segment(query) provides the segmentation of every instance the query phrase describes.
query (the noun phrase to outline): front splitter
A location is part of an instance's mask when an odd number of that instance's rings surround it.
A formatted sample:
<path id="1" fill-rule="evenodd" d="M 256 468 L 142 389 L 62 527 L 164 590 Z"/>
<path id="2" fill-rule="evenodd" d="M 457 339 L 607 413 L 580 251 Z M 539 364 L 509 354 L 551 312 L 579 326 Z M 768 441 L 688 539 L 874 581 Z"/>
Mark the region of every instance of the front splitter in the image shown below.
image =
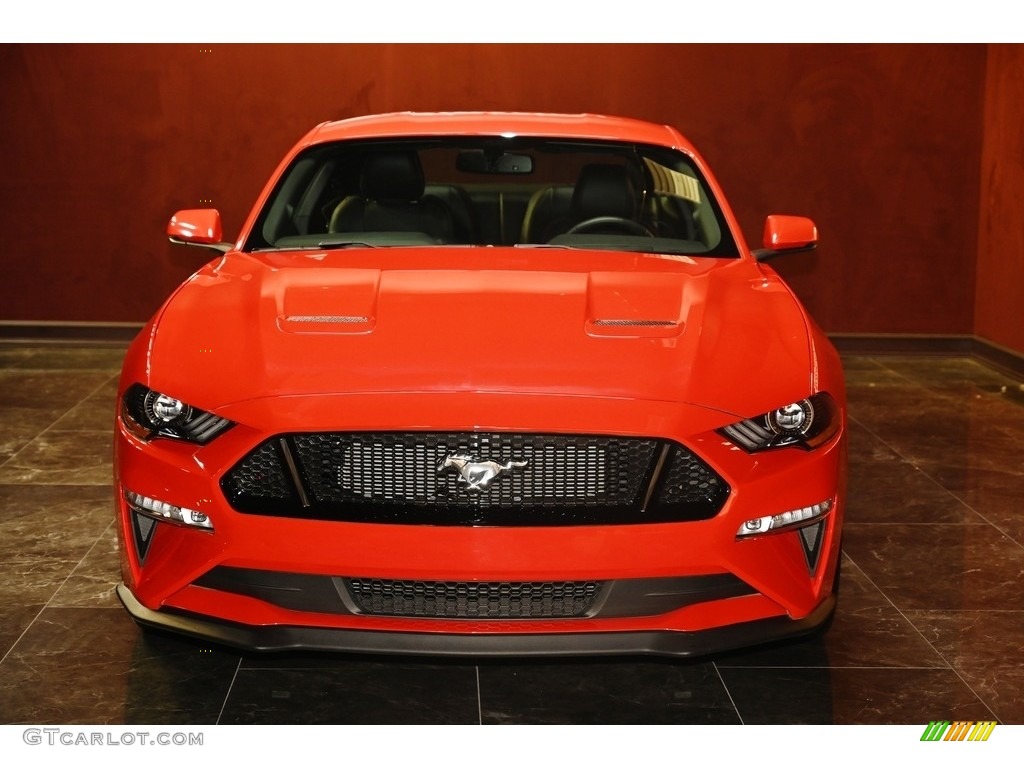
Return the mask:
<path id="1" fill-rule="evenodd" d="M 330 651 L 356 653 L 461 657 L 489 657 L 647 655 L 680 657 L 703 656 L 806 635 L 825 625 L 835 611 L 836 597 L 832 594 L 808 616 L 800 620 L 776 617 L 695 632 L 665 631 L 556 633 L 540 634 L 467 634 L 399 632 L 282 625 L 252 626 L 219 621 L 192 614 L 151 610 L 140 603 L 124 583 L 116 587 L 118 596 L 131 616 L 141 625 L 166 630 L 249 651 L 268 652 L 297 651 Z"/>

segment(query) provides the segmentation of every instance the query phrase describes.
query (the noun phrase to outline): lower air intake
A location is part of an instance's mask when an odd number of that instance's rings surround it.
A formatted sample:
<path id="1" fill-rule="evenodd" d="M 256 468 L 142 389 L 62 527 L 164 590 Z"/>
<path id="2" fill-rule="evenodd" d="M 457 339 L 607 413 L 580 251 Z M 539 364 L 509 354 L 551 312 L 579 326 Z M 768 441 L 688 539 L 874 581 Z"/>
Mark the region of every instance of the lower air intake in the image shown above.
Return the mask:
<path id="1" fill-rule="evenodd" d="M 409 617 L 505 619 L 524 618 L 538 619 L 580 617 L 587 614 L 600 590 L 602 583 L 592 581 L 572 582 L 446 582 L 364 579 L 345 579 L 345 586 L 360 612 L 371 615 Z"/>

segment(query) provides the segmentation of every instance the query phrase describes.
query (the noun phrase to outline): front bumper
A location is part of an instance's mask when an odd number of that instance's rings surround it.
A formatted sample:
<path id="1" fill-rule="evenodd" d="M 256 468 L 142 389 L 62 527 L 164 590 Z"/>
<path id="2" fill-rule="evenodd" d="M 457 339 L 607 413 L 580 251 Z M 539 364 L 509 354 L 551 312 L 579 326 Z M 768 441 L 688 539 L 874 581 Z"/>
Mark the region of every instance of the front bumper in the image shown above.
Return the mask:
<path id="1" fill-rule="evenodd" d="M 140 625 L 172 631 L 199 639 L 253 651 L 267 652 L 304 650 L 383 654 L 420 654 L 440 656 L 507 657 L 536 656 L 589 656 L 638 654 L 683 657 L 707 655 L 810 634 L 827 623 L 835 610 L 836 596 L 831 594 L 811 614 L 800 620 L 774 617 L 693 632 L 657 630 L 646 631 L 566 632 L 555 634 L 488 634 L 476 635 L 412 632 L 372 631 L 303 626 L 251 626 L 217 621 L 187 613 L 150 610 L 140 603 L 123 583 L 117 586 L 117 594 L 128 611 Z"/>
<path id="2" fill-rule="evenodd" d="M 491 655 L 705 654 L 805 634 L 824 623 L 835 604 L 831 591 L 838 559 L 845 484 L 845 445 L 841 434 L 814 452 L 786 449 L 751 456 L 726 443 L 714 430 L 721 416 L 673 404 L 645 404 L 644 433 L 663 435 L 694 448 L 734 489 L 722 511 L 711 519 L 689 522 L 554 527 L 407 525 L 303 519 L 239 513 L 227 503 L 219 479 L 255 445 L 284 428 L 271 424 L 260 430 L 243 425 L 257 420 L 230 413 L 239 424 L 205 447 L 164 440 L 142 443 L 120 428 L 115 436 L 117 507 L 122 548 L 122 601 L 137 622 L 252 650 L 325 649 L 362 652 Z M 493 621 L 367 614 L 288 602 L 210 583 L 210 574 L 218 569 L 253 570 L 306 577 L 472 582 L 602 581 L 733 577 L 749 587 L 749 592 L 642 613 Z M 637 405 L 610 400 L 574 403 L 570 411 L 562 401 L 537 397 L 517 403 L 524 432 L 545 426 L 565 433 L 582 432 L 584 423 L 605 434 L 636 434 Z M 836 504 L 822 520 L 811 563 L 800 529 L 737 539 L 737 529 L 746 520 L 818 503 L 833 498 Z M 209 515 L 212 531 L 159 522 L 147 533 L 145 553 L 124 495 L 127 490 Z M 508 408 L 507 397 L 475 396 L 483 425 L 494 425 Z M 468 428 L 455 420 L 463 400 L 438 396 L 431 399 L 438 422 Z M 354 401 L 344 414 L 354 428 L 381 428 L 378 418 Z M 406 399 L 394 398 L 389 416 L 397 424 L 415 423 Z M 334 425 L 323 415 L 315 428 L 328 429 Z"/>

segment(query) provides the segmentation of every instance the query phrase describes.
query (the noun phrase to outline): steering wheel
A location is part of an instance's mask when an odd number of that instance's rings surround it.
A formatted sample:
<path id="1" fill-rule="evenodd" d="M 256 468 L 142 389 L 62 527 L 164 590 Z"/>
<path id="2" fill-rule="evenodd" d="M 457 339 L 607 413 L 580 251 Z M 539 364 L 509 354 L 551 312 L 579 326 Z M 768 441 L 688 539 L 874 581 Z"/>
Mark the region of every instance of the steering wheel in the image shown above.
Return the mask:
<path id="1" fill-rule="evenodd" d="M 642 224 L 631 219 L 614 216 L 601 216 L 588 219 L 578 223 L 569 229 L 565 234 L 581 234 L 607 228 L 618 229 L 628 234 L 654 237 L 653 233 Z"/>

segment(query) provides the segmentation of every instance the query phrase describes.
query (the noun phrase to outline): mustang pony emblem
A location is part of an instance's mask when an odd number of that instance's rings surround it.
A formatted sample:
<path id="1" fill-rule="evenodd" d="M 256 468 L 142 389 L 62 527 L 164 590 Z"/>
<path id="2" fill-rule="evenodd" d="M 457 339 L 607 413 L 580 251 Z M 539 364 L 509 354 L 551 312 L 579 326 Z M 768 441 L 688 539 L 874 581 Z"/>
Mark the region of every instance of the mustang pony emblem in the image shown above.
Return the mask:
<path id="1" fill-rule="evenodd" d="M 478 491 L 485 490 L 491 482 L 504 473 L 528 466 L 528 460 L 518 461 L 511 460 L 503 464 L 491 460 L 483 461 L 473 461 L 471 457 L 464 455 L 452 455 L 445 458 L 437 467 L 437 472 L 439 473 L 449 468 L 455 468 L 458 472 L 461 480 L 465 483 L 470 491 Z"/>

